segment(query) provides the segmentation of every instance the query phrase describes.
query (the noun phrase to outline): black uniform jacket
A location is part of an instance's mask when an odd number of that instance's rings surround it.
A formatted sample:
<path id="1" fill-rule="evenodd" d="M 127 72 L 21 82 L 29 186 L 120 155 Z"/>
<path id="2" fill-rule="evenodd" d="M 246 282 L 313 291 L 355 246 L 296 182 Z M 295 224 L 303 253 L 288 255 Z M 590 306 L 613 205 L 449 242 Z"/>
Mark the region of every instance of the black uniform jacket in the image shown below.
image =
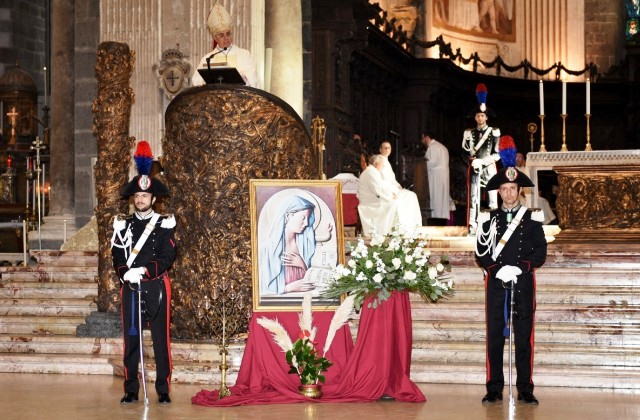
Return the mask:
<path id="1" fill-rule="evenodd" d="M 145 243 L 132 264 L 131 268 L 140 267 L 145 267 L 151 280 L 163 275 L 174 261 L 176 254 L 176 246 L 173 227 L 175 223 L 167 223 L 172 220 L 172 216 L 161 216 L 156 223 L 155 227 L 147 239 Z M 149 219 L 143 220 L 138 219 L 135 215 L 130 215 L 126 220 L 125 228 L 120 233 L 123 238 L 126 231 L 131 226 L 133 238 L 132 249 L 144 231 Z M 122 281 L 124 275 L 129 269 L 125 255 L 124 249 L 113 245 L 112 252 L 114 266 L 119 277 Z M 116 244 L 120 244 L 118 239 L 116 239 Z"/>
<path id="2" fill-rule="evenodd" d="M 547 250 L 547 244 L 541 222 L 532 219 L 532 211 L 527 209 L 519 225 L 494 262 L 490 251 L 478 258 L 479 264 L 488 272 L 491 277 L 495 277 L 496 273 L 505 265 L 518 266 L 522 271 L 522 275 L 526 276 L 545 262 Z M 507 229 L 507 213 L 500 209 L 490 211 L 490 219 L 482 224 L 482 232 L 487 232 L 492 220 L 496 217 L 497 229 L 496 245 Z M 478 250 L 480 254 L 484 253 L 486 246 L 478 244 Z"/>

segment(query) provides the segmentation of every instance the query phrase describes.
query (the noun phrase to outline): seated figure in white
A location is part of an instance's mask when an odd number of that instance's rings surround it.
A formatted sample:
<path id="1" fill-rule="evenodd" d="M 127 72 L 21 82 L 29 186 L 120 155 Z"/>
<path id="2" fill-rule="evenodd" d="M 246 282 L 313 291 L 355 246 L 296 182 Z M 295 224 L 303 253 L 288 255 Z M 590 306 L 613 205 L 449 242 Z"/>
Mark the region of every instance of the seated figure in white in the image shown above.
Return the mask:
<path id="1" fill-rule="evenodd" d="M 357 196 L 359 201 L 358 210 L 364 236 L 371 236 L 372 230 L 383 235 L 389 233 L 393 225 L 396 218 L 398 201 L 397 195 L 382 178 L 382 169 L 385 158 L 381 155 L 372 155 L 369 160 L 369 165 L 361 174 L 359 179 Z"/>
<path id="2" fill-rule="evenodd" d="M 397 196 L 397 216 L 401 224 L 407 229 L 411 229 L 422 226 L 422 215 L 420 209 L 420 205 L 416 194 L 412 191 L 405 189 L 398 183 L 394 172 L 388 160 L 391 153 L 391 144 L 387 141 L 383 141 L 380 147 L 380 153 L 384 158 L 382 172 L 382 177 L 389 187 Z"/>

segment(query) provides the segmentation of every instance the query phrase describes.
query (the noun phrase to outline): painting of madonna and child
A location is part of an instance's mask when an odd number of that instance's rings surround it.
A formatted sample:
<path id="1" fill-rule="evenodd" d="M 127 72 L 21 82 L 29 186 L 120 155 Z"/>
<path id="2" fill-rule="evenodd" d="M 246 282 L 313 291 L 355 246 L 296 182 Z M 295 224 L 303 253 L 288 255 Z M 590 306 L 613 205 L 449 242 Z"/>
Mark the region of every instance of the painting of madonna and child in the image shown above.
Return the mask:
<path id="1" fill-rule="evenodd" d="M 300 309 L 303 297 L 307 291 L 312 291 L 314 310 L 335 310 L 340 302 L 323 300 L 321 294 L 333 277 L 333 269 L 344 260 L 341 185 L 338 181 L 291 180 L 250 180 L 250 191 L 253 295 L 254 311 L 295 311 Z"/>

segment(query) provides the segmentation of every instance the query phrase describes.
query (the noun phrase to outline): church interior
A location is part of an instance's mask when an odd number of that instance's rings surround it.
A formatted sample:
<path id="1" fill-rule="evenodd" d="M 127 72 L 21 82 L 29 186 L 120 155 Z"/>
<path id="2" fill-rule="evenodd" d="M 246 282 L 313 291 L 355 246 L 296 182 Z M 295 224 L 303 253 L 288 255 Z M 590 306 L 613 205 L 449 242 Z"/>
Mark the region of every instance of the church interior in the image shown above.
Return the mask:
<path id="1" fill-rule="evenodd" d="M 470 112 L 478 105 L 477 86 L 485 85 L 490 125 L 511 137 L 527 162 L 520 168 L 536 185 L 523 197 L 526 207 L 537 208 L 547 201 L 555 217 L 543 227 L 548 244 L 545 264 L 536 271 L 535 351 L 534 378 L 540 406 L 517 404 L 516 418 L 640 418 L 640 71 L 640 7 L 636 1 L 498 0 L 20 0 L 0 3 L 0 363 L 1 402 L 18 418 L 137 418 L 274 417 L 321 418 L 345 414 L 408 418 L 514 418 L 507 400 L 495 406 L 480 405 L 485 383 L 485 293 L 482 270 L 476 260 L 475 236 L 469 236 L 470 158 L 462 134 L 477 124 Z M 434 304 L 411 294 L 412 338 L 410 376 L 427 398 L 424 404 L 388 401 L 334 404 L 301 403 L 208 408 L 191 402 L 198 391 L 231 388 L 240 375 L 253 317 L 270 306 L 257 307 L 256 203 L 265 205 L 255 180 L 274 183 L 326 180 L 339 186 L 338 261 L 347 261 L 346 249 L 363 235 L 354 183 L 384 141 L 392 147 L 388 158 L 400 186 L 416 195 L 428 246 L 433 255 L 446 255 L 455 277 L 455 294 Z M 132 153 L 140 140 L 148 141 L 156 157 L 150 171 L 173 192 L 156 203 L 157 212 L 175 215 L 178 255 L 171 269 L 172 405 L 118 405 L 125 373 L 118 278 L 110 258 L 114 215 L 131 213 L 135 207 L 118 193 L 136 173 Z M 210 10 L 218 3 L 232 16 L 233 45 L 250 51 L 258 79 L 255 87 L 226 83 L 192 84 L 201 57 L 211 54 L 213 40 L 207 26 Z M 448 149 L 451 211 L 445 224 L 434 218 L 422 134 L 428 133 Z M 153 395 L 155 361 L 150 332 L 144 332 L 147 385 Z M 346 329 L 355 341 L 361 314 L 353 313 Z M 269 313 L 287 313 L 286 303 Z M 481 206 L 488 206 L 488 194 L 481 194 Z"/>

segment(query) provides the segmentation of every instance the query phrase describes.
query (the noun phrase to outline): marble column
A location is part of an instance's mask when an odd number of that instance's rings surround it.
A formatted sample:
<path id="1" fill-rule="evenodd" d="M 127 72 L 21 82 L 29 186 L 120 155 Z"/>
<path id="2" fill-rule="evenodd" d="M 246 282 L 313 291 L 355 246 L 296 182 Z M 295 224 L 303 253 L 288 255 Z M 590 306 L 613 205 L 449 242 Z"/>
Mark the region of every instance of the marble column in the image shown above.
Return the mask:
<path id="1" fill-rule="evenodd" d="M 273 49 L 270 92 L 284 100 L 301 116 L 303 115 L 303 65 L 302 60 L 303 56 L 302 45 L 302 19 L 301 2 L 297 0 L 266 0 L 265 7 L 265 41 L 266 47 Z"/>
<path id="2" fill-rule="evenodd" d="M 40 233 L 35 235 L 29 235 L 34 249 L 34 241 L 44 249 L 59 248 L 63 243 L 65 232 L 68 236 L 75 232 L 74 199 L 74 174 L 75 170 L 74 157 L 74 106 L 74 44 L 75 0 L 53 0 L 51 12 L 51 82 L 51 129 L 50 152 L 51 157 L 49 214 L 45 217 Z"/>

